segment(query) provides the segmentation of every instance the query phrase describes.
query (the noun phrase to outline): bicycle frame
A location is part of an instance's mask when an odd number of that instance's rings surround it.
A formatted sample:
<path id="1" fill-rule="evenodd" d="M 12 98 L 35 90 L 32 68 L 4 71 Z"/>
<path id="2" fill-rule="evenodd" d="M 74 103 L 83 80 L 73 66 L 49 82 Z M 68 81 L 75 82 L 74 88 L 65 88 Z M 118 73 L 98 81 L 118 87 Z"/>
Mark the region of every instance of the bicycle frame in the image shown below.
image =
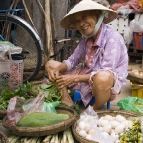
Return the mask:
<path id="1" fill-rule="evenodd" d="M 13 12 L 23 11 L 25 9 L 8 9 L 6 10 L 0 10 L 0 13 L 4 13 Z"/>
<path id="2" fill-rule="evenodd" d="M 19 21 L 25 25 L 31 30 L 32 33 L 34 33 L 35 37 L 38 39 L 42 51 L 43 50 L 43 45 L 39 36 L 33 28 L 29 23 L 27 23 L 25 20 L 17 16 L 16 15 L 10 14 L 11 16 L 12 17 L 19 20 Z M 4 15 L 6 20 L 5 21 L 7 20 L 7 14 L 6 13 L 5 14 L 4 13 L 1 13 L 2 11 L 5 11 L 5 10 L 0 10 L 0 15 Z M 14 11 L 19 11 L 23 9 L 13 9 Z M 0 38 L 3 40 L 4 40 L 4 39 L 2 35 L 0 35 Z M 14 39 L 13 39 L 13 44 L 14 44 Z M 15 30 L 16 30 L 16 27 L 15 27 Z M 12 9 L 10 11 L 12 11 Z M 13 31 L 16 32 L 16 31 Z M 6 10 L 7 11 L 7 10 Z"/>
<path id="3" fill-rule="evenodd" d="M 55 39 L 54 42 L 55 45 L 59 44 L 63 42 L 64 42 L 63 46 L 58 50 L 59 51 L 49 57 L 50 58 L 56 58 L 56 56 L 60 54 L 60 62 L 64 61 L 63 60 L 64 53 L 65 47 L 70 46 L 72 45 L 69 45 L 68 41 L 74 40 L 75 41 L 77 42 L 75 43 L 79 43 L 80 39 L 79 37 L 78 39 L 74 37 L 67 37 L 59 40 Z"/>
<path id="4" fill-rule="evenodd" d="M 61 50 L 60 48 L 58 52 L 53 55 L 52 55 L 48 58 L 51 58 L 56 57 L 60 52 L 61 54 L 60 59 L 62 63 L 63 59 L 64 46 L 62 46 Z M 63 42 L 70 41 L 72 39 L 70 38 L 66 39 L 63 39 L 59 40 L 55 39 L 54 42 L 56 44 Z"/>

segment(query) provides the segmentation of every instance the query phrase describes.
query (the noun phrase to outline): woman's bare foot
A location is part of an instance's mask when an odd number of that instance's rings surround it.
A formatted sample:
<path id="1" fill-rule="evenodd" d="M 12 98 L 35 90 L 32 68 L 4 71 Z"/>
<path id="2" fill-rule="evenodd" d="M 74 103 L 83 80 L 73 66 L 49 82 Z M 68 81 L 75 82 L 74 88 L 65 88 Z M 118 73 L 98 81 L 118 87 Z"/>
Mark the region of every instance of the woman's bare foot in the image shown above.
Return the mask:
<path id="1" fill-rule="evenodd" d="M 74 107 L 74 103 L 69 94 L 67 88 L 63 88 L 62 91 L 62 95 L 61 102 L 67 105 L 72 108 Z"/>
<path id="2" fill-rule="evenodd" d="M 61 102 L 67 105 L 71 108 L 75 107 L 74 106 L 74 105 L 73 101 L 68 100 L 64 99 L 61 99 Z"/>

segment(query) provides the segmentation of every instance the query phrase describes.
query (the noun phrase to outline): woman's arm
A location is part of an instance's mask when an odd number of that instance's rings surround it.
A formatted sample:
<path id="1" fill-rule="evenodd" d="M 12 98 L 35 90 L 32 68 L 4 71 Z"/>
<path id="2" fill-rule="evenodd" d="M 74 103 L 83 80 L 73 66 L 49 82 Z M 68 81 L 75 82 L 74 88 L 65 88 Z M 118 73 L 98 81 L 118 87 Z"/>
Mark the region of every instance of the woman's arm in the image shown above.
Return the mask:
<path id="1" fill-rule="evenodd" d="M 70 70 L 76 66 L 80 63 L 84 61 L 86 52 L 86 39 L 83 38 L 75 49 L 72 55 L 66 60 L 63 61 L 67 64 L 68 69 L 67 67 L 67 71 L 69 71 Z"/>

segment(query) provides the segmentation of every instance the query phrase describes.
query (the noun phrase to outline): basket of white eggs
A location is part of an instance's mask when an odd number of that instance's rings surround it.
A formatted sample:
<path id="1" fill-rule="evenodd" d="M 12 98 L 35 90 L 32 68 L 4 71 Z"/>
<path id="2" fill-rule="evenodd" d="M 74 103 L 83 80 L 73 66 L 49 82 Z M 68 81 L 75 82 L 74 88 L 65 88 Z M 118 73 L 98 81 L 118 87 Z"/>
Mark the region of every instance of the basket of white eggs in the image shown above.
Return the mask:
<path id="1" fill-rule="evenodd" d="M 106 139 L 110 140 L 110 142 L 114 143 L 118 143 L 120 142 L 119 137 L 121 135 L 130 127 L 132 126 L 132 120 L 141 116 L 141 115 L 130 111 L 120 110 L 96 110 L 98 117 L 96 116 L 89 115 L 85 114 L 85 115 L 82 114 L 76 121 L 72 127 L 73 133 L 75 138 L 81 143 L 98 143 L 101 139 L 103 143 L 104 141 L 104 136 L 106 141 L 108 140 Z"/>

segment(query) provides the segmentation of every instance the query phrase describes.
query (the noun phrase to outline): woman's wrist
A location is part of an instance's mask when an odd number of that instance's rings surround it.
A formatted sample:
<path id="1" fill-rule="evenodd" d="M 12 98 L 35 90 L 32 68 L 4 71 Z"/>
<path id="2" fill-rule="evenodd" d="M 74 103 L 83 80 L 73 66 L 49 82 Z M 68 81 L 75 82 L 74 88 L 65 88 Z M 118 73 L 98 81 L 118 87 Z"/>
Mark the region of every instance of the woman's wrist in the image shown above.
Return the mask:
<path id="1" fill-rule="evenodd" d="M 79 81 L 78 76 L 76 75 L 74 75 L 74 83 L 80 82 Z"/>
<path id="2" fill-rule="evenodd" d="M 67 71 L 67 65 L 65 63 L 61 63 L 57 68 L 58 69 L 60 73 Z"/>

